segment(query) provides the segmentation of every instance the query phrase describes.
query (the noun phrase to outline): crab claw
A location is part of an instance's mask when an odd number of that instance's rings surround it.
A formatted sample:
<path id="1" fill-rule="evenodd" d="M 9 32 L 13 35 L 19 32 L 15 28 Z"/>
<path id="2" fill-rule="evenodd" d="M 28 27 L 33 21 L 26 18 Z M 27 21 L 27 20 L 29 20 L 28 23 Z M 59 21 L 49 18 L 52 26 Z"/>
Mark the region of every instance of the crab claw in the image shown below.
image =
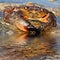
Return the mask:
<path id="1" fill-rule="evenodd" d="M 16 27 L 21 30 L 27 32 L 27 26 L 30 24 L 27 23 L 22 19 L 18 20 L 16 20 L 15 23 Z"/>
<path id="2" fill-rule="evenodd" d="M 27 27 L 23 26 L 20 24 L 16 22 L 15 24 L 17 27 L 18 28 L 23 31 L 27 32 Z"/>

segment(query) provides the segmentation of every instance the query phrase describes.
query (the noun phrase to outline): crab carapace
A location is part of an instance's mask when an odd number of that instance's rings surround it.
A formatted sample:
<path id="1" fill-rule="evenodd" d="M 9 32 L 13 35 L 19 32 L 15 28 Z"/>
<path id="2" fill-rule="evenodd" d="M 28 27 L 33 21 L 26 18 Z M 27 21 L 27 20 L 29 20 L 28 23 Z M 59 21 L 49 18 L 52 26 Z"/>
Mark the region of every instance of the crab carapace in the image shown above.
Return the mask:
<path id="1" fill-rule="evenodd" d="M 43 8 L 36 6 L 31 6 L 21 5 L 20 7 L 16 7 L 16 6 L 13 7 L 9 6 L 3 10 L 3 17 L 5 18 L 5 22 L 12 24 L 15 24 L 16 27 L 21 30 L 26 32 L 31 31 L 36 31 L 36 32 L 47 29 L 47 27 L 50 27 L 51 30 L 52 27 L 56 27 L 56 19 L 55 15 L 51 12 L 44 8 Z"/>

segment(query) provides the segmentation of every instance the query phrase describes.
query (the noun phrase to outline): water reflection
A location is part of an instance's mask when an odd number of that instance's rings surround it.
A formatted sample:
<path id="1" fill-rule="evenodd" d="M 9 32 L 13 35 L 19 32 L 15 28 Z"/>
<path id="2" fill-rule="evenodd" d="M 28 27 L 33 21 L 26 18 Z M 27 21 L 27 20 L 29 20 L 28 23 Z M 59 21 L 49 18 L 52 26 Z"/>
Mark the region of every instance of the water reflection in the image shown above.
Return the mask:
<path id="1" fill-rule="evenodd" d="M 55 54 L 56 50 L 55 49 L 56 41 L 53 36 L 49 33 L 50 34 L 46 34 L 42 36 L 41 35 L 39 36 L 30 37 L 32 36 L 28 34 L 20 34 L 22 35 L 18 34 L 15 34 L 9 38 L 9 40 L 4 42 L 1 47 L 2 48 L 2 52 L 4 52 L 0 55 L 0 59 L 1 58 L 8 60 L 10 59 L 14 60 L 18 60 L 16 59 L 20 60 L 18 59 L 24 60 L 22 59 L 26 60 L 24 59 L 29 60 L 39 57 L 40 58 L 46 56 L 53 56 Z"/>

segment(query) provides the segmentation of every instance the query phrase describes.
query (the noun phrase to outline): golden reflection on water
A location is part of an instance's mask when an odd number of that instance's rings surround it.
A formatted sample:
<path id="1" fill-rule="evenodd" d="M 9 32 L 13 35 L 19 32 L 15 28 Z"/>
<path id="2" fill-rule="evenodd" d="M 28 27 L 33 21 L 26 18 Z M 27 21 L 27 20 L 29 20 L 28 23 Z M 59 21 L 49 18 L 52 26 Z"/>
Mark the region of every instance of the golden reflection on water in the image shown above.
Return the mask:
<path id="1" fill-rule="evenodd" d="M 56 50 L 54 49 L 55 47 L 56 41 L 53 36 L 54 35 L 48 34 L 46 34 L 42 36 L 41 35 L 32 37 L 31 35 L 27 34 L 20 34 L 22 35 L 18 34 L 14 34 L 14 35 L 10 37 L 8 41 L 6 41 L 3 45 L 2 43 L 3 46 L 2 47 L 5 53 L 4 52 L 3 56 L 8 57 L 10 58 L 8 59 L 12 58 L 12 60 L 14 59 L 27 58 L 32 58 L 40 56 L 47 56 L 45 55 L 53 56 L 54 55 Z"/>

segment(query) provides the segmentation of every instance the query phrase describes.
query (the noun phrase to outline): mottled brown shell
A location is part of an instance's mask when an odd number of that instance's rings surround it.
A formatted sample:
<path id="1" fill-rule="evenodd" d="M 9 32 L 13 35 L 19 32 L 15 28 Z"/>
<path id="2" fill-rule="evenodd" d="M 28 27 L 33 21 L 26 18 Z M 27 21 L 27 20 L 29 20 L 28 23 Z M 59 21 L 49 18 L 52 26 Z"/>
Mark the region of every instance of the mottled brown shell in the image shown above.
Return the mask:
<path id="1" fill-rule="evenodd" d="M 41 27 L 42 23 L 46 23 L 45 24 L 47 25 L 43 26 L 43 30 L 47 30 L 49 27 L 49 29 L 53 27 L 56 27 L 56 19 L 55 15 L 51 12 L 44 8 L 43 8 L 36 6 L 30 6 L 22 5 L 19 7 L 12 7 L 10 6 L 3 10 L 3 15 L 5 19 L 5 21 L 11 23 L 9 24 L 13 23 L 11 24 L 16 24 L 16 27 L 24 31 L 28 31 L 27 27 L 28 29 L 28 26 L 26 26 L 26 27 L 21 25 L 19 22 L 17 24 L 16 22 L 21 20 L 21 18 L 24 20 L 29 21 L 28 25 L 30 22 L 37 30 L 40 26 Z M 43 22 L 41 23 L 39 22 Z M 32 22 L 32 20 L 33 20 L 33 21 Z M 34 21 L 36 22 L 33 22 Z M 38 21 L 38 22 L 37 23 L 37 21 Z"/>

